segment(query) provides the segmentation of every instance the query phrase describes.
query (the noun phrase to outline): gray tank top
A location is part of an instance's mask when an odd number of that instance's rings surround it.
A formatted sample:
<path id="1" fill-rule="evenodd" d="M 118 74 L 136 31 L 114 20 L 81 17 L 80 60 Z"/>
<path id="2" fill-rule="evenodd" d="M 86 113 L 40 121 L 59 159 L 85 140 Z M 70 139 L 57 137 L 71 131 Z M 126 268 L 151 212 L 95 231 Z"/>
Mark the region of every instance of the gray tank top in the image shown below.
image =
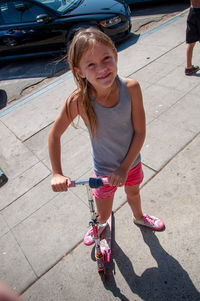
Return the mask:
<path id="1" fill-rule="evenodd" d="M 117 169 L 125 157 L 128 151 L 134 135 L 134 130 L 132 122 L 131 109 L 131 101 L 126 83 L 123 79 L 117 76 L 116 79 L 120 94 L 119 101 L 114 107 L 110 108 L 104 107 L 97 102 L 93 101 L 92 102 L 97 118 L 99 126 L 99 133 L 93 138 L 89 129 L 89 132 L 92 146 L 92 150 L 93 166 L 95 173 L 102 176 L 109 176 L 113 171 Z M 136 166 L 141 160 L 140 153 L 132 166 L 132 167 Z"/>

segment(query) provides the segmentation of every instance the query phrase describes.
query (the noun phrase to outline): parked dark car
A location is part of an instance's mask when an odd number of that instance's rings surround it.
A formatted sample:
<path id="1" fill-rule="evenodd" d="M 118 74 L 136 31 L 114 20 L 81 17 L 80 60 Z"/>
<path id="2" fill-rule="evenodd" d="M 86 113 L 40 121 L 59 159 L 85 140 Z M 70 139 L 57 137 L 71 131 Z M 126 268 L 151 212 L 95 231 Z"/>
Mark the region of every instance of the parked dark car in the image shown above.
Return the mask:
<path id="1" fill-rule="evenodd" d="M 155 2 L 153 3 L 160 2 L 166 2 L 166 0 L 125 0 L 126 3 L 130 5 L 131 4 L 139 4 L 149 2 Z M 170 1 L 173 2 L 173 0 Z"/>
<path id="2" fill-rule="evenodd" d="M 30 56 L 34 55 L 49 54 L 66 51 L 68 43 L 70 42 L 77 28 L 82 27 L 95 26 L 110 36 L 115 41 L 119 41 L 123 39 L 129 34 L 131 27 L 130 17 L 131 15 L 128 5 L 122 0 L 14 0 L 0 0 L 0 59 L 16 58 Z"/>

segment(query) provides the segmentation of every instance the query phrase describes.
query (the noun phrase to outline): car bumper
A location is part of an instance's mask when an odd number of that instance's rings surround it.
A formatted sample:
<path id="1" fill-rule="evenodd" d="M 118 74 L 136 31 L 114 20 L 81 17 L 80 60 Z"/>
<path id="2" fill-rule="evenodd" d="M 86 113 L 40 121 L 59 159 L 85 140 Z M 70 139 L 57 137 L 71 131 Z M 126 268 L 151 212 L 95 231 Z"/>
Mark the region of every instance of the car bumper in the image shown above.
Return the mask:
<path id="1" fill-rule="evenodd" d="M 111 37 L 111 38 L 114 42 L 118 42 L 126 38 L 129 34 L 131 30 L 132 25 L 131 24 L 130 20 L 126 20 L 128 21 L 118 24 L 115 26 L 108 28 L 101 28 L 103 32 L 107 34 L 107 35 Z"/>

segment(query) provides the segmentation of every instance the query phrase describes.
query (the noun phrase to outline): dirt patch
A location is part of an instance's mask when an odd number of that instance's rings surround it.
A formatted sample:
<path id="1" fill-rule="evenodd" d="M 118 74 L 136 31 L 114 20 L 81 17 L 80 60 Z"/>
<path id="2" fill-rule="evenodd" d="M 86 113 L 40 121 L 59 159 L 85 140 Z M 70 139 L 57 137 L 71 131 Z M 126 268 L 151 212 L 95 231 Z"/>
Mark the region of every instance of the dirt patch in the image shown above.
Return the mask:
<path id="1" fill-rule="evenodd" d="M 142 25 L 136 30 L 134 32 L 138 34 L 138 33 L 141 34 L 146 32 L 159 25 L 158 24 L 158 23 L 162 23 L 173 17 L 177 15 L 177 13 L 170 13 L 172 14 L 167 14 L 162 16 L 158 19 L 153 21 L 150 21 Z"/>
<path id="2" fill-rule="evenodd" d="M 28 94 L 31 94 L 35 89 L 41 87 L 39 86 L 44 86 L 45 83 L 47 83 L 53 79 L 50 78 L 46 78 L 36 83 L 25 88 L 21 91 L 20 96 L 24 96 Z"/>

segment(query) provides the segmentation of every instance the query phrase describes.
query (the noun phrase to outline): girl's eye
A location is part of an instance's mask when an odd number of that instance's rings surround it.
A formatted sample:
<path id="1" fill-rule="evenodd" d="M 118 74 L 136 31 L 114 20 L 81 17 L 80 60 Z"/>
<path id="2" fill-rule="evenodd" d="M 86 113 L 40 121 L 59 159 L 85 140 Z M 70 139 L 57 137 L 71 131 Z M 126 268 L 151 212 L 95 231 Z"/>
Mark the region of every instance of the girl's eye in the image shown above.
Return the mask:
<path id="1" fill-rule="evenodd" d="M 110 56 L 107 56 L 103 59 L 106 60 L 110 59 Z"/>
<path id="2" fill-rule="evenodd" d="M 89 69 L 90 68 L 94 66 L 94 63 L 89 63 L 91 64 L 88 64 Z"/>

